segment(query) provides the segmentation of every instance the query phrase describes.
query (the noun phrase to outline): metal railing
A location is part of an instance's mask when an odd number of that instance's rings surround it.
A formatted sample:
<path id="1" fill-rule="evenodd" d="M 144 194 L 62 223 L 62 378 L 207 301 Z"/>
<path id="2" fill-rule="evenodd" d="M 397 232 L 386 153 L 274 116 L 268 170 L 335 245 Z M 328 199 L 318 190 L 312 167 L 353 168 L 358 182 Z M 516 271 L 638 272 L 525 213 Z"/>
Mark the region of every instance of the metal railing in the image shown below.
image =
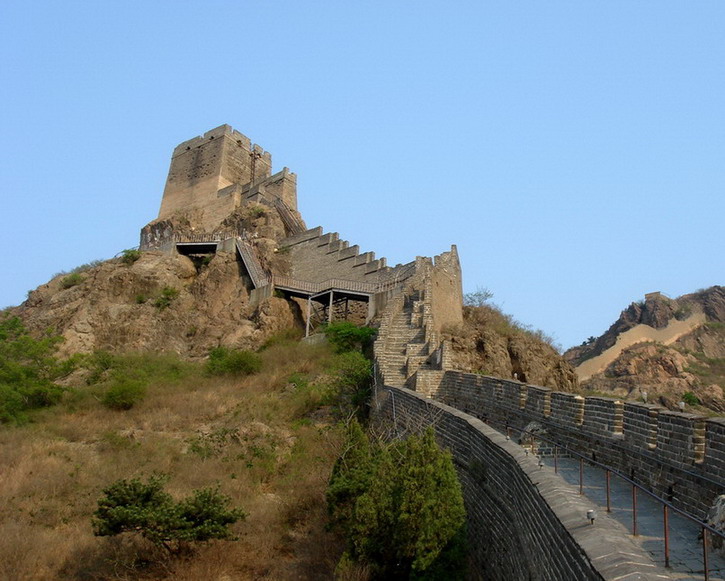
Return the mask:
<path id="1" fill-rule="evenodd" d="M 250 243 L 240 237 L 236 237 L 236 246 L 238 251 L 256 289 L 270 283 L 270 277 L 262 268 Z"/>
<path id="2" fill-rule="evenodd" d="M 361 293 L 370 295 L 394 288 L 401 283 L 398 281 L 391 281 L 380 283 L 372 283 L 335 278 L 320 282 L 313 282 L 296 279 L 286 276 L 274 275 L 271 280 L 275 286 L 306 293 L 317 294 L 335 290 Z"/>
<path id="3" fill-rule="evenodd" d="M 284 224 L 288 229 L 292 235 L 304 232 L 306 228 L 299 218 L 294 215 L 290 207 L 280 198 L 275 198 L 274 202 L 276 209 L 277 209 Z"/>
<path id="4" fill-rule="evenodd" d="M 581 453 L 542 435 L 525 429 L 514 428 L 507 423 L 494 422 L 487 418 L 481 418 L 482 421 L 498 430 L 493 424 L 503 425 L 505 435 L 510 439 L 512 430 L 519 431 L 519 440 L 525 435 L 533 440 L 540 440 L 553 446 L 554 471 L 558 473 L 558 467 L 559 450 L 563 450 L 568 454 L 579 459 L 579 494 L 583 495 L 584 485 L 584 463 L 605 470 L 606 511 L 611 513 L 611 487 L 610 482 L 612 474 L 632 486 L 632 536 L 638 536 L 637 519 L 637 501 L 638 491 L 645 494 L 662 505 L 663 513 L 664 551 L 665 567 L 670 567 L 670 541 L 669 520 L 670 510 L 674 512 L 697 525 L 701 529 L 704 575 L 705 581 L 709 581 L 708 545 L 710 534 L 719 537 L 725 542 L 725 534 L 669 502 L 615 469 L 588 457 Z"/>
<path id="5" fill-rule="evenodd" d="M 231 238 L 235 238 L 244 236 L 243 230 L 237 229 L 227 229 L 229 230 L 218 231 L 210 233 L 195 233 L 191 234 L 177 233 L 173 233 L 171 237 L 171 241 L 178 243 L 213 242 L 220 242 Z"/>

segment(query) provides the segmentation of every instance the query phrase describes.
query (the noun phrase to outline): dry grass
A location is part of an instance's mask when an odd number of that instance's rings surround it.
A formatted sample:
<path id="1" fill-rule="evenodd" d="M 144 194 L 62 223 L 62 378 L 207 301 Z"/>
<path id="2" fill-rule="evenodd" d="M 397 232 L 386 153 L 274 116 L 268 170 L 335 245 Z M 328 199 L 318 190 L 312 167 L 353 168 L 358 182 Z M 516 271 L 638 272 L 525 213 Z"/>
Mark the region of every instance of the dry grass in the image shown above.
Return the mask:
<path id="1" fill-rule="evenodd" d="M 342 549 L 340 541 L 326 530 L 325 487 L 340 445 L 341 434 L 332 421 L 305 416 L 321 399 L 312 389 L 303 393 L 287 383 L 293 372 L 312 377 L 323 375 L 332 356 L 325 347 L 275 346 L 263 352 L 264 366 L 261 373 L 241 379 L 208 378 L 197 372 L 179 381 L 153 384 L 144 401 L 124 413 L 103 408 L 91 391 L 78 393 L 65 404 L 38 414 L 29 426 L 0 428 L 0 578 L 9 580 L 80 579 L 157 579 L 198 580 L 330 578 Z M 122 477 L 147 476 L 156 471 L 171 475 L 166 489 L 173 495 L 187 495 L 194 488 L 217 485 L 249 514 L 246 520 L 235 525 L 238 541 L 208 543 L 191 555 L 170 558 L 141 539 L 127 535 L 117 538 L 95 538 L 89 522 L 102 488 Z"/>

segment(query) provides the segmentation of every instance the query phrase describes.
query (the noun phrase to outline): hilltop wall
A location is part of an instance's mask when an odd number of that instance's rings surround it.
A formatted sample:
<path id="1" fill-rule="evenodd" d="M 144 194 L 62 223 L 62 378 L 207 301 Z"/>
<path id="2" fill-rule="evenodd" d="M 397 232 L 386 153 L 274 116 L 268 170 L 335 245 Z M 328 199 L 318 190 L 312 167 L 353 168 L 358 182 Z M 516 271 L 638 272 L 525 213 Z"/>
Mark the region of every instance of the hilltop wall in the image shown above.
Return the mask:
<path id="1" fill-rule="evenodd" d="M 522 448 L 476 418 L 405 388 L 384 387 L 377 391 L 372 415 L 394 437 L 419 431 L 430 425 L 434 425 L 439 443 L 451 452 L 462 484 L 467 515 L 471 565 L 468 578 L 507 581 L 512 579 L 545 580 L 583 580 L 621 579 L 630 574 L 641 580 L 655 579 L 664 574 L 644 551 L 633 543 L 618 524 L 601 513 L 593 527 L 586 519 L 587 510 L 595 507 L 550 470 L 541 470 L 533 455 L 527 455 Z"/>
<path id="2" fill-rule="evenodd" d="M 296 176 L 286 169 L 271 176 L 272 156 L 258 145 L 252 144 L 248 138 L 228 125 L 223 125 L 182 143 L 174 149 L 157 221 L 164 220 L 182 214 L 190 217 L 194 227 L 201 230 L 212 231 L 237 208 L 245 204 L 259 201 L 260 197 L 281 198 L 295 213 L 297 208 L 296 185 Z"/>

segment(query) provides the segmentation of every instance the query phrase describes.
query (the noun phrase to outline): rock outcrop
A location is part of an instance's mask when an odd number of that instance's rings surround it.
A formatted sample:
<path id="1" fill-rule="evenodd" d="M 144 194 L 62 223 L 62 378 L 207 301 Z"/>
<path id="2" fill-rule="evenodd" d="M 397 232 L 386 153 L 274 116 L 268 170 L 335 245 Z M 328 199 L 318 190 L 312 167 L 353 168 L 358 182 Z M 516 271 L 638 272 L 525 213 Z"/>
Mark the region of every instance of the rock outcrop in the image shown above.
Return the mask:
<path id="1" fill-rule="evenodd" d="M 670 300 L 659 293 L 648 294 L 644 302 L 631 304 L 605 334 L 565 353 L 566 359 L 575 366 L 585 389 L 601 392 L 608 392 L 620 397 L 647 398 L 673 409 L 682 401 L 688 404 L 699 403 L 719 413 L 725 410 L 725 288 L 720 285 Z"/>
<path id="2" fill-rule="evenodd" d="M 230 252 L 219 252 L 207 262 L 199 264 L 187 256 L 150 251 L 143 252 L 136 262 L 127 265 L 118 259 L 107 261 L 79 274 L 79 283 L 67 288 L 66 275 L 60 275 L 32 292 L 21 306 L 11 309 L 11 313 L 20 316 L 31 331 L 41 332 L 50 328 L 65 337 L 60 349 L 62 354 L 99 350 L 150 351 L 171 351 L 190 358 L 203 357 L 212 348 L 220 345 L 237 348 L 258 348 L 271 334 L 300 323 L 296 304 L 271 296 L 255 307 L 250 307 L 248 291 L 240 274 L 241 265 L 236 255 Z"/>
<path id="3" fill-rule="evenodd" d="M 456 369 L 481 373 L 487 375 L 509 379 L 515 378 L 521 381 L 567 392 L 577 392 L 579 388 L 576 374 L 572 366 L 541 335 L 518 326 L 495 308 L 487 306 L 466 306 L 464 310 L 464 324 L 453 329 L 448 329 L 444 336 L 451 341 L 451 366 Z"/>

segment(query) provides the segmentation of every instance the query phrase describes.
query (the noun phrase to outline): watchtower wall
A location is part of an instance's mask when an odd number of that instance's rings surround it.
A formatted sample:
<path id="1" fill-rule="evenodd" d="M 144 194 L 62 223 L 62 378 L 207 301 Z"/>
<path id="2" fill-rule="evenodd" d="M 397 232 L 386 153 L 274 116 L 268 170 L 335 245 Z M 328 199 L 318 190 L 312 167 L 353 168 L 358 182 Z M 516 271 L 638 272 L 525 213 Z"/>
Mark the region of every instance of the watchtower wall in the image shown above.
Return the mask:
<path id="1" fill-rule="evenodd" d="M 296 193 L 294 175 L 284 171 L 278 179 L 270 181 L 272 164 L 271 155 L 258 145 L 252 144 L 247 137 L 225 124 L 180 144 L 174 149 L 158 219 L 169 218 L 180 212 L 196 211 L 193 215 L 199 229 L 212 229 L 254 193 L 255 184 L 264 183 L 272 194 L 280 197 L 296 211 Z"/>

